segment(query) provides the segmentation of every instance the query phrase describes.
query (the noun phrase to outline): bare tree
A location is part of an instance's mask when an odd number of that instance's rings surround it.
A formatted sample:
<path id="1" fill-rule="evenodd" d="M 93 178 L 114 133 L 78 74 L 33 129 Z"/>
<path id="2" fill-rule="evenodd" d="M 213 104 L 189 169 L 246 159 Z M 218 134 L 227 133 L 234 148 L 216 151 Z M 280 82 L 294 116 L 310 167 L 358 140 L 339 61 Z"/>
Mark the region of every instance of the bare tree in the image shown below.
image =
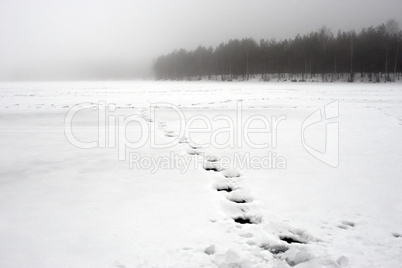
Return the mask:
<path id="1" fill-rule="evenodd" d="M 320 42 L 323 50 L 323 54 L 327 53 L 326 52 L 327 46 L 328 41 L 332 39 L 333 38 L 333 34 L 329 28 L 325 25 L 324 25 L 319 29 L 318 33 Z"/>
<path id="2" fill-rule="evenodd" d="M 388 57 L 390 46 L 389 42 L 391 41 L 393 37 L 397 36 L 399 31 L 399 26 L 398 22 L 394 19 L 391 19 L 386 22 L 385 27 L 386 41 L 385 39 L 386 45 L 385 43 L 386 49 L 386 65 L 385 67 L 386 79 L 390 80 L 388 70 Z M 397 37 L 396 56 L 396 57 L 394 69 L 394 80 L 395 82 L 396 69 L 396 63 L 398 55 L 398 50 L 399 40 Z"/>
<path id="3" fill-rule="evenodd" d="M 351 43 L 351 47 L 350 52 L 351 52 L 350 57 L 350 82 L 353 82 L 354 80 L 353 62 L 354 47 L 354 43 L 353 38 L 354 40 L 355 32 L 353 31 L 350 32 Z"/>
<path id="4" fill-rule="evenodd" d="M 388 35 L 388 38 L 392 38 L 394 35 L 396 38 L 396 43 L 397 41 L 396 48 L 396 55 L 395 59 L 393 81 L 395 82 L 396 71 L 398 55 L 399 51 L 400 32 L 400 31 L 398 22 L 394 19 L 391 19 L 386 22 L 385 27 L 386 34 Z"/>
<path id="5" fill-rule="evenodd" d="M 395 58 L 394 71 L 393 81 L 395 82 L 396 77 L 397 65 L 398 55 L 399 49 L 399 45 L 402 34 L 401 30 L 398 35 L 397 44 L 396 54 Z M 399 81 L 399 76 L 398 79 Z"/>
<path id="6" fill-rule="evenodd" d="M 399 24 L 395 19 L 391 19 L 387 21 L 385 25 L 386 32 L 390 35 L 393 35 L 398 33 L 399 31 Z"/>

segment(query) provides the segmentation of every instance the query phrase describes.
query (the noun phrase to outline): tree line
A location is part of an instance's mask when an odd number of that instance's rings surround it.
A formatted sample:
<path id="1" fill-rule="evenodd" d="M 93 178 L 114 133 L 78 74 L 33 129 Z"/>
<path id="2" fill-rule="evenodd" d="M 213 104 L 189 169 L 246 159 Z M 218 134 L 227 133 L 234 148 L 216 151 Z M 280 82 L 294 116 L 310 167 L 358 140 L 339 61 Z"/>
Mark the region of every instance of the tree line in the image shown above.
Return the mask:
<path id="1" fill-rule="evenodd" d="M 184 49 L 176 50 L 168 54 L 158 57 L 153 66 L 157 80 L 196 80 L 204 78 L 226 80 L 246 80 L 257 77 L 263 80 L 268 80 L 274 78 L 281 80 L 289 79 L 293 81 L 298 77 L 300 82 L 316 76 L 321 76 L 324 81 L 336 81 L 341 79 L 353 82 L 356 76 L 366 77 L 371 81 L 393 81 L 400 78 L 400 74 L 402 62 L 400 50 L 402 34 L 397 22 L 390 19 L 387 23 L 374 27 L 364 28 L 358 34 L 354 31 L 340 31 L 335 35 L 324 25 L 318 30 L 302 36 L 298 35 L 292 39 L 287 39 L 278 41 L 274 39 L 256 41 L 252 38 L 234 39 L 219 45 L 215 48 L 200 46 L 194 50 L 188 51 Z"/>

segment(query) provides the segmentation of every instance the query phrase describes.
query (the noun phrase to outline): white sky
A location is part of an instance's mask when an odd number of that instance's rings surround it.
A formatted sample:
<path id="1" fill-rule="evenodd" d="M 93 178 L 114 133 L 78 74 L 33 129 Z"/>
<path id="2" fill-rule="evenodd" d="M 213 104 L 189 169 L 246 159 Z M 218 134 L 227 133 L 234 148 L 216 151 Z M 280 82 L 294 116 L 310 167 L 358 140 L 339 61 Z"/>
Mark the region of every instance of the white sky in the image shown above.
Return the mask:
<path id="1" fill-rule="evenodd" d="M 151 1 L 119 0 L 0 0 L 0 79 L 5 80 L 30 79 L 93 79 L 128 78 L 135 74 L 142 74 L 157 56 L 179 48 L 193 49 L 200 45 L 213 46 L 233 38 L 252 37 L 256 39 L 277 39 L 292 38 L 298 33 L 308 33 L 326 24 L 335 34 L 339 29 L 346 30 L 354 29 L 358 31 L 363 27 L 376 26 L 394 17 L 401 24 L 402 0 L 247 0 L 155 0 Z"/>

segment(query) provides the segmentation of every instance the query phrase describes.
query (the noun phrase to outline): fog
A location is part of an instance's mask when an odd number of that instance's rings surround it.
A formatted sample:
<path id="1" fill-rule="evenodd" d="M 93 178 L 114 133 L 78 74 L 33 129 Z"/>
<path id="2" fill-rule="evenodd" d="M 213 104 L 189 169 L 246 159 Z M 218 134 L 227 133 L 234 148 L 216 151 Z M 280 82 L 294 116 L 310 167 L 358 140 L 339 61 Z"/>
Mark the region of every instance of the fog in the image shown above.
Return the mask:
<path id="1" fill-rule="evenodd" d="M 179 48 L 194 49 L 199 45 L 214 46 L 233 38 L 276 39 L 293 38 L 297 33 L 304 34 L 316 30 L 323 25 L 327 26 L 335 33 L 340 30 L 360 29 L 385 23 L 389 18 L 394 18 L 400 23 L 401 0 L 308 0 L 304 1 L 294 0 L 250 0 L 196 0 L 192 1 L 176 0 L 133 1 L 127 0 L 79 0 L 62 1 L 40 0 L 0 0 L 0 80 L 71 80 L 152 78 L 152 63 L 158 56 Z"/>

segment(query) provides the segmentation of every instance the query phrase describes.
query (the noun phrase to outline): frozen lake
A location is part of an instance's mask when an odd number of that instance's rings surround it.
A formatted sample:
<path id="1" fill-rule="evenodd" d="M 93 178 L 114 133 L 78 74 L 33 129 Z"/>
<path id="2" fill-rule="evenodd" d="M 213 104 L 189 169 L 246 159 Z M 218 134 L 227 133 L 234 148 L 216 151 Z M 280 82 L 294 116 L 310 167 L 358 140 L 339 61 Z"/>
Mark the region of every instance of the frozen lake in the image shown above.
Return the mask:
<path id="1" fill-rule="evenodd" d="M 0 83 L 0 133 L 1 137 L 0 196 L 0 267 L 341 267 L 400 267 L 402 260 L 402 83 L 374 84 L 272 83 L 253 82 L 132 82 Z"/>

